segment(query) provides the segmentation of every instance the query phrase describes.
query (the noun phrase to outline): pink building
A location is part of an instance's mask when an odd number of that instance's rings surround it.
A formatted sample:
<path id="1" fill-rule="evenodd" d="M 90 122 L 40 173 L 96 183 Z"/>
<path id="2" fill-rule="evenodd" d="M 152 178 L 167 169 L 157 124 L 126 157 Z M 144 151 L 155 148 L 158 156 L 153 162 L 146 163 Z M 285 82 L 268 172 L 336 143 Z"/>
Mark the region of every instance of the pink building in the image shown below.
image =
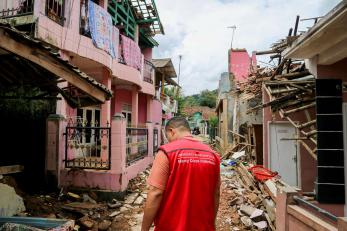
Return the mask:
<path id="1" fill-rule="evenodd" d="M 40 169 L 48 180 L 59 186 L 69 186 L 77 188 L 89 188 L 110 191 L 124 191 L 129 181 L 146 168 L 153 160 L 153 153 L 160 143 L 162 103 L 155 97 L 155 68 L 152 62 L 152 49 L 158 44 L 152 36 L 164 33 L 154 1 L 99 0 L 91 1 L 86 0 L 76 1 L 53 0 L 41 1 L 36 0 L 28 1 L 0 1 L 0 18 L 11 23 L 19 31 L 31 32 L 25 39 L 38 42 L 57 56 L 56 65 L 61 61 L 70 68 L 65 74 L 60 76 L 57 71 L 47 68 L 47 72 L 59 77 L 55 83 L 56 87 L 60 89 L 58 93 L 59 100 L 54 101 L 55 112 L 48 116 L 45 128 L 46 134 L 46 145 L 44 155 L 44 169 Z M 20 50 L 11 50 L 11 54 L 35 63 L 32 59 L 20 54 Z M 3 43 L 1 48 L 9 50 L 10 46 Z M 81 77 L 67 78 L 78 73 Z M 43 65 L 37 61 L 35 65 Z M 84 78 L 82 83 L 78 78 Z M 24 165 L 29 163 L 19 163 Z"/>
<path id="2" fill-rule="evenodd" d="M 251 58 L 248 54 L 247 50 L 245 49 L 230 49 L 229 52 L 229 60 L 228 64 L 229 64 L 228 70 L 229 68 L 229 73 L 233 73 L 234 77 L 235 75 L 235 80 L 241 82 L 245 81 L 247 79 L 250 72 L 251 68 L 256 68 L 257 64 L 256 57 L 255 53 L 253 52 Z"/>

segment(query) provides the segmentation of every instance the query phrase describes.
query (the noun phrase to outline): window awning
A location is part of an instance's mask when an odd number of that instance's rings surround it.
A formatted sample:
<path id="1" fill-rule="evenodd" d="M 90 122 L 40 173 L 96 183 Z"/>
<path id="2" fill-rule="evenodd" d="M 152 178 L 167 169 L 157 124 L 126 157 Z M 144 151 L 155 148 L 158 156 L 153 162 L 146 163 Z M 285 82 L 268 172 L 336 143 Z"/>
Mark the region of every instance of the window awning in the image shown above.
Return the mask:
<path id="1" fill-rule="evenodd" d="M 25 84 L 40 88 L 43 93 L 36 98 L 42 99 L 60 94 L 66 99 L 70 106 L 75 107 L 80 107 L 101 104 L 112 97 L 112 91 L 68 62 L 62 59 L 57 52 L 54 51 L 52 47 L 48 46 L 40 41 L 30 37 L 7 24 L 0 24 L 0 87 L 4 89 Z M 67 82 L 63 88 L 59 86 L 61 82 Z"/>

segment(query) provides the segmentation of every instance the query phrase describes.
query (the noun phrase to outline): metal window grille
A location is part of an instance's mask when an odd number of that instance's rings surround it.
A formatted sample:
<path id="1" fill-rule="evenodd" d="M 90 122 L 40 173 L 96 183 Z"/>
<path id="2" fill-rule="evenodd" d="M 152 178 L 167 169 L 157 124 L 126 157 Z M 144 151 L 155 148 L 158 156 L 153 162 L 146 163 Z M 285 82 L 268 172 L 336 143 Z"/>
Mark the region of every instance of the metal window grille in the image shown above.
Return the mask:
<path id="1" fill-rule="evenodd" d="M 148 129 L 142 128 L 127 128 L 126 131 L 126 160 L 127 166 L 128 166 L 135 162 L 148 156 Z"/>
<path id="2" fill-rule="evenodd" d="M 13 0 L 10 5 L 6 5 L 6 7 L 2 9 L 0 9 L 0 18 L 5 19 L 3 18 L 8 18 L 22 16 L 29 15 L 33 14 L 34 4 L 34 0 Z"/>
<path id="3" fill-rule="evenodd" d="M 64 24 L 65 19 L 64 15 L 65 11 L 65 1 L 63 0 L 46 0 L 46 13 L 47 17 L 59 24 L 63 26 Z"/>
<path id="4" fill-rule="evenodd" d="M 65 168 L 98 169 L 109 170 L 111 165 L 110 161 L 111 153 L 111 127 L 98 127 L 98 125 L 88 126 L 88 123 L 85 123 L 81 120 L 77 120 L 77 122 L 71 126 L 70 124 L 66 127 L 65 136 Z"/>
<path id="5" fill-rule="evenodd" d="M 150 61 L 146 60 L 144 60 L 144 64 L 143 79 L 144 81 L 149 83 L 153 84 L 152 74 L 154 71 L 154 66 Z"/>

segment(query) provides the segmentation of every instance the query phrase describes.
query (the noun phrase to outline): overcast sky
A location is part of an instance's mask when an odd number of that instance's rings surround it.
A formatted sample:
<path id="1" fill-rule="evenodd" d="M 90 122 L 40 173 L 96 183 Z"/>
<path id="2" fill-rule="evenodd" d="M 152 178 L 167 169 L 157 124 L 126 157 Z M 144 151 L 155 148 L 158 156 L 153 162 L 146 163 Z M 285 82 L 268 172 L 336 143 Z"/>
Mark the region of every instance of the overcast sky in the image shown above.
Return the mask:
<path id="1" fill-rule="evenodd" d="M 250 54 L 252 50 L 267 50 L 273 42 L 285 37 L 288 33 L 290 27 L 294 27 L 296 15 L 306 18 L 321 16 L 325 14 L 341 1 L 339 0 L 155 0 L 165 31 L 165 35 L 158 35 L 154 38 L 159 42 L 159 47 L 155 48 L 154 58 L 172 58 L 178 74 L 178 54 L 182 55 L 180 84 L 183 88 L 183 94 L 188 95 L 194 94 L 206 89 L 217 89 L 220 73 L 227 71 L 227 53 L 230 46 L 232 31 L 227 26 L 237 25 L 232 48 L 246 48 Z M 313 22 L 300 22 L 299 30 L 307 30 L 306 26 L 311 26 Z M 263 56 L 262 61 L 268 61 Z"/>

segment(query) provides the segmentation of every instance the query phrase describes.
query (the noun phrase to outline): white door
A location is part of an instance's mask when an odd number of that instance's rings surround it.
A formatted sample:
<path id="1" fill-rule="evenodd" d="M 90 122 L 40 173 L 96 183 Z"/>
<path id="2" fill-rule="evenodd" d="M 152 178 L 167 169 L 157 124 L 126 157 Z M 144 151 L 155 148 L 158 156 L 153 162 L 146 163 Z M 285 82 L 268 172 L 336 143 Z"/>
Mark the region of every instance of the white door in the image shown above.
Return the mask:
<path id="1" fill-rule="evenodd" d="M 288 123 L 269 123 L 269 130 L 270 158 L 270 169 L 273 171 L 277 171 L 281 177 L 282 180 L 290 185 L 294 186 L 298 186 L 297 175 L 297 141 L 293 139 L 296 135 L 296 131 L 295 127 Z"/>

